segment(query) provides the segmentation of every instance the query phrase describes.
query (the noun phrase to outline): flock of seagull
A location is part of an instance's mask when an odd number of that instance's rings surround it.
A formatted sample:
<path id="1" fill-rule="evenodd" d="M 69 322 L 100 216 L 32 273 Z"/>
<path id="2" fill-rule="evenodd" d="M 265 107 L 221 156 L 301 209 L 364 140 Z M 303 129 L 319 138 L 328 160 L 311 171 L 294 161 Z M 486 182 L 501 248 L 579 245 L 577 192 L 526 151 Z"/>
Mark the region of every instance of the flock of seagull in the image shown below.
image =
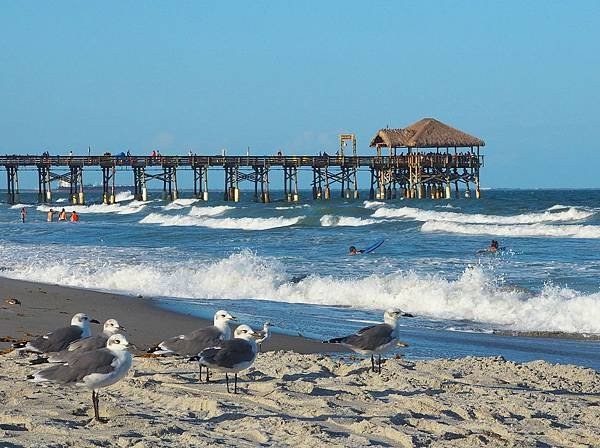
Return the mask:
<path id="1" fill-rule="evenodd" d="M 128 349 L 137 347 L 130 343 L 124 333 L 126 329 L 115 319 L 108 319 L 104 324 L 102 333 L 91 336 L 89 323 L 100 323 L 83 313 L 73 315 L 70 325 L 55 330 L 27 342 L 16 342 L 13 347 L 19 351 L 36 353 L 38 357 L 30 361 L 31 365 L 52 364 L 27 378 L 36 383 L 48 382 L 66 386 L 79 386 L 92 391 L 92 400 L 95 421 L 106 422 L 99 416 L 99 399 L 98 390 L 116 383 L 126 376 L 132 364 L 132 356 Z M 266 322 L 262 330 L 256 331 L 246 324 L 238 325 L 233 334 L 229 323 L 238 320 L 226 311 L 220 310 L 215 313 L 212 325 L 165 340 L 148 350 L 149 355 L 176 355 L 199 363 L 199 381 L 202 382 L 202 367 L 206 369 L 205 381 L 210 382 L 210 369 L 225 373 L 227 391 L 230 392 L 229 374 L 234 374 L 233 393 L 237 393 L 237 374 L 253 365 L 262 344 L 271 337 L 270 323 Z M 351 335 L 322 342 L 341 344 L 360 354 L 371 355 L 372 371 L 381 373 L 381 354 L 390 350 L 397 345 L 403 347 L 408 345 L 398 340 L 398 322 L 401 317 L 413 317 L 408 313 L 391 309 L 384 312 L 384 323 L 364 328 Z M 374 355 L 378 355 L 378 369 L 376 369 Z"/>

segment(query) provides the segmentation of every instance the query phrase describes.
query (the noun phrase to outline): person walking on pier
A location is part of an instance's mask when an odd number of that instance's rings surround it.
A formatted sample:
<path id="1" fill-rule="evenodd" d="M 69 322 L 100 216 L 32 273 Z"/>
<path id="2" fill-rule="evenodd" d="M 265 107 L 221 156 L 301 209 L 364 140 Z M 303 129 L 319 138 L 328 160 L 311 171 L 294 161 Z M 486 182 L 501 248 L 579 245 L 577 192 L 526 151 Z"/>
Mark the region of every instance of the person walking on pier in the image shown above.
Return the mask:
<path id="1" fill-rule="evenodd" d="M 51 208 L 47 213 L 47 222 L 52 222 L 53 220 L 54 210 Z"/>
<path id="2" fill-rule="evenodd" d="M 25 223 L 26 218 L 27 214 L 27 211 L 25 207 L 23 207 L 20 212 L 20 216 L 23 224 L 24 223 Z"/>

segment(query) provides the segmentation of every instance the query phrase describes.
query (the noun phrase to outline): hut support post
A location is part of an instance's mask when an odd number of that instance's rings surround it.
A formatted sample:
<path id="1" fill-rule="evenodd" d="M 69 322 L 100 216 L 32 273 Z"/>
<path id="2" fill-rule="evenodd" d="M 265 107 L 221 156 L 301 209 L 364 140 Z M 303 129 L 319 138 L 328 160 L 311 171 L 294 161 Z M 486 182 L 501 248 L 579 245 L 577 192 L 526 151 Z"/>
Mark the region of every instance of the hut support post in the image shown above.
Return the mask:
<path id="1" fill-rule="evenodd" d="M 329 200 L 331 197 L 331 193 L 329 183 L 329 176 L 328 167 L 325 167 L 325 182 L 324 199 Z"/>

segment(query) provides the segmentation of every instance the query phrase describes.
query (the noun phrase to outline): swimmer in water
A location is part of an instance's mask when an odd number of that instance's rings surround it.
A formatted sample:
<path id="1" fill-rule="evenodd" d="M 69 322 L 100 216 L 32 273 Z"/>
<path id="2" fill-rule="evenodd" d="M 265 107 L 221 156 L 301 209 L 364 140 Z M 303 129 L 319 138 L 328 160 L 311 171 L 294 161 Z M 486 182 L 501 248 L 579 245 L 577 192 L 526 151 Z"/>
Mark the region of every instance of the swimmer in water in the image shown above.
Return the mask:
<path id="1" fill-rule="evenodd" d="M 488 249 L 491 252 L 497 252 L 499 248 L 499 244 L 497 240 L 492 240 Z"/>
<path id="2" fill-rule="evenodd" d="M 349 255 L 353 256 L 354 255 L 361 254 L 359 253 L 364 253 L 364 250 L 360 250 L 358 249 L 354 246 L 350 246 L 349 251 Z"/>

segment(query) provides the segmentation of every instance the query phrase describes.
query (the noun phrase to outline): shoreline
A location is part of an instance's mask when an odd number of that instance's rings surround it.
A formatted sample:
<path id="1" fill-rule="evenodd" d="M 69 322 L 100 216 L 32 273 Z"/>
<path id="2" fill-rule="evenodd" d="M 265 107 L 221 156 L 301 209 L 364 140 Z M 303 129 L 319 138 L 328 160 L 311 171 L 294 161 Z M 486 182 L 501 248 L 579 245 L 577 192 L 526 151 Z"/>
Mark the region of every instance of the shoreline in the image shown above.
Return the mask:
<path id="1" fill-rule="evenodd" d="M 132 342 L 142 349 L 149 347 L 165 339 L 192 331 L 212 324 L 212 320 L 170 310 L 160 306 L 157 299 L 125 295 L 79 288 L 17 280 L 0 276 L 0 338 L 24 339 L 36 335 L 41 335 L 60 327 L 69 325 L 71 316 L 79 312 L 85 312 L 92 318 L 102 322 L 110 318 L 115 318 L 126 328 Z M 290 350 L 301 354 L 316 353 L 345 352 L 344 348 L 338 345 L 328 344 L 309 338 L 284 334 L 273 331 L 270 339 L 264 343 L 263 349 L 267 351 L 282 350 Z M 22 305 L 8 305 L 3 301 L 7 298 L 17 298 Z M 0 351 L 11 347 L 10 342 L 0 342 Z M 101 327 L 91 326 L 92 333 L 101 331 Z M 209 309 L 207 313 L 212 314 L 218 309 Z M 233 327 L 245 322 L 234 322 Z M 228 310 L 235 316 L 235 309 Z"/>

